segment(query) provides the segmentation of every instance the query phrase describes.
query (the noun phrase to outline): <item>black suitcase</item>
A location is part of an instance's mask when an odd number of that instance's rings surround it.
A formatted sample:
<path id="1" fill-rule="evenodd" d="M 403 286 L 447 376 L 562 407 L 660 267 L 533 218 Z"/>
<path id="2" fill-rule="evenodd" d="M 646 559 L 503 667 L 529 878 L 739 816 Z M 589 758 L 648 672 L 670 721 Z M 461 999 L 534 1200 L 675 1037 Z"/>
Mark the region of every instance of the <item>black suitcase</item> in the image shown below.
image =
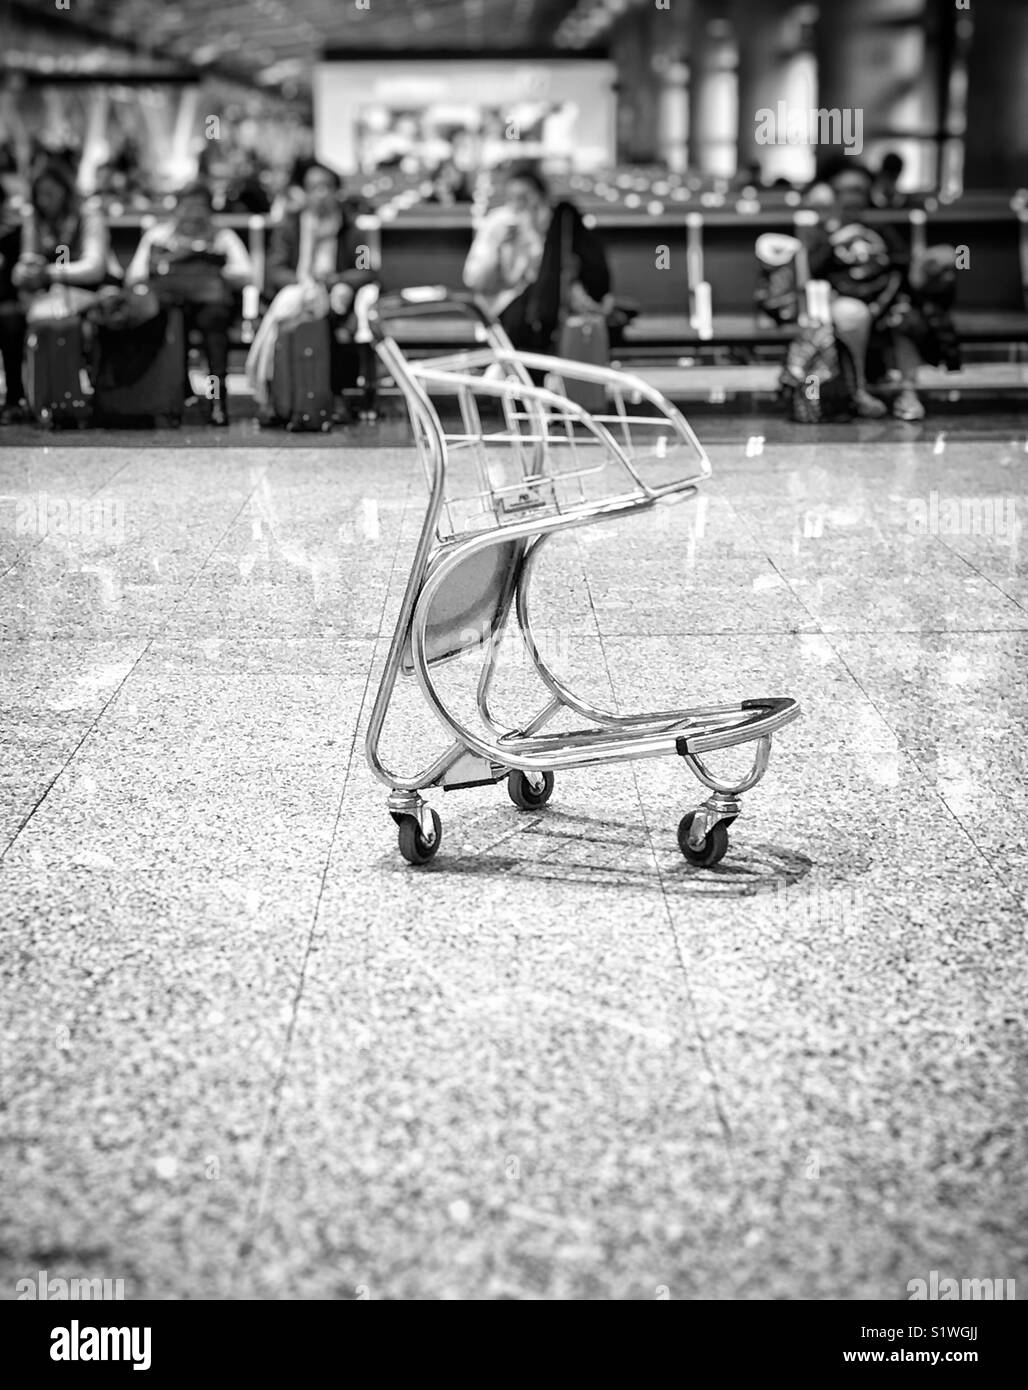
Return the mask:
<path id="1" fill-rule="evenodd" d="M 29 408 L 36 420 L 47 428 L 73 424 L 81 428 L 88 423 L 92 408 L 92 395 L 84 388 L 87 384 L 81 322 L 74 317 L 59 321 L 28 325 L 25 344 L 24 383 Z"/>
<path id="2" fill-rule="evenodd" d="M 184 323 L 181 308 L 169 307 L 149 323 L 127 330 L 99 330 L 100 352 L 95 394 L 95 413 L 99 422 L 106 424 L 142 420 L 179 426 L 181 420 L 186 392 L 186 346 L 184 342 Z"/>
<path id="3" fill-rule="evenodd" d="M 270 396 L 272 415 L 290 430 L 328 430 L 332 428 L 334 403 L 331 379 L 332 337 L 328 319 L 322 319 L 298 324 L 281 332 L 275 347 Z"/>

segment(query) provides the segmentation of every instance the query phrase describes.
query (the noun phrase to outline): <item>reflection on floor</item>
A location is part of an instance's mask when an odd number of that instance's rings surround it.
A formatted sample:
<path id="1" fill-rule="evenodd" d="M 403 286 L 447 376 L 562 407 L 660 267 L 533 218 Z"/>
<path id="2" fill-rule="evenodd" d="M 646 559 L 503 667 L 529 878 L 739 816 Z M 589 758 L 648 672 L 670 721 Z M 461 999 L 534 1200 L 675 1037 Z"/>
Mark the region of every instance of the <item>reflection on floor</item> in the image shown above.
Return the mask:
<path id="1" fill-rule="evenodd" d="M 1028 451 L 1023 431 L 883 427 L 782 441 L 711 422 L 713 477 L 699 503 L 555 544 L 538 577 L 540 622 L 559 664 L 595 695 L 637 709 L 780 693 L 799 697 L 805 716 L 778 736 L 767 778 L 747 799 L 722 866 L 694 870 L 675 848 L 677 819 L 703 795 L 682 766 L 660 760 L 564 774 L 544 812 L 517 812 L 499 786 L 440 797 L 444 846 L 425 870 L 407 868 L 362 751 L 364 729 L 419 523 L 424 492 L 410 451 L 287 440 L 255 450 L 236 426 L 226 441 L 112 447 L 101 440 L 11 442 L 0 455 L 3 760 L 3 1283 L 36 1275 L 124 1278 L 127 1296 L 906 1298 L 908 1281 L 930 1274 L 1028 1279 L 1026 1141 L 1028 570 L 1021 546 Z M 389 732 L 389 756 L 409 763 L 445 738 L 411 691 Z M 536 701 L 524 660 L 512 647 L 501 670 L 511 712 Z"/>

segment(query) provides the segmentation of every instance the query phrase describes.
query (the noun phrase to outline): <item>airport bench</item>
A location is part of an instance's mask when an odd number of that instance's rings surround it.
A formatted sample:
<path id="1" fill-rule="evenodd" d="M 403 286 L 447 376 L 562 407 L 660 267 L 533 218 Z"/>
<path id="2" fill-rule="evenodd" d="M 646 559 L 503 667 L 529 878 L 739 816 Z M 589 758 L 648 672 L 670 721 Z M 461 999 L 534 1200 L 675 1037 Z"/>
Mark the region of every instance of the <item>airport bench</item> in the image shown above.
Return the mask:
<path id="1" fill-rule="evenodd" d="M 793 233 L 814 215 L 795 208 L 795 198 L 763 196 L 760 201 L 723 199 L 722 206 L 704 208 L 664 199 L 665 213 L 655 217 L 644 207 L 630 208 L 576 194 L 605 243 L 618 296 L 640 305 L 640 314 L 627 328 L 617 356 L 626 361 L 650 356 L 660 361 L 720 347 L 742 356 L 753 350 L 784 346 L 792 335 L 753 308 L 758 270 L 753 248 L 756 237 L 767 230 Z M 959 271 L 955 322 L 964 344 L 1009 344 L 1018 349 L 1028 341 L 1028 208 L 1007 197 L 980 195 L 949 204 L 932 201 L 923 209 L 867 212 L 868 222 L 889 225 L 912 251 L 941 241 L 969 248 L 969 268 Z M 430 282 L 460 288 L 463 265 L 472 237 L 470 210 L 464 208 L 416 207 L 362 219 L 368 242 L 387 289 Z M 399 321 L 397 340 L 417 351 L 447 350 L 466 341 L 467 327 Z M 266 217 L 221 213 L 215 222 L 235 229 L 244 238 L 254 260 L 257 283 L 263 287 L 268 230 Z M 110 217 L 113 254 L 122 266 L 127 265 L 143 228 L 161 214 Z M 236 348 L 248 344 L 256 320 L 239 317 L 230 336 Z M 710 316 L 698 312 L 697 289 L 709 285 Z"/>

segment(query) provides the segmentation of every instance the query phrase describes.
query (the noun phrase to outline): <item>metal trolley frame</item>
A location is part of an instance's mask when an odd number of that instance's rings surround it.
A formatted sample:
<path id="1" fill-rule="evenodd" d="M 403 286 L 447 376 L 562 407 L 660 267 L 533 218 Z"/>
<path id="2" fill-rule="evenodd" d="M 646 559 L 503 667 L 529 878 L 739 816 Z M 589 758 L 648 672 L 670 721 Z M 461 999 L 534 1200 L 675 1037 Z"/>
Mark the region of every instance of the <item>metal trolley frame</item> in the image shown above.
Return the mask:
<path id="1" fill-rule="evenodd" d="M 366 753 L 373 772 L 389 788 L 388 809 L 399 828 L 399 849 L 408 863 L 425 864 L 441 846 L 441 818 L 420 794 L 428 788 L 456 789 L 507 781 L 509 795 L 519 809 L 538 809 L 549 799 L 557 770 L 677 754 L 711 794 L 679 824 L 678 844 L 689 862 L 712 866 L 727 852 L 729 827 L 741 811 L 741 796 L 757 785 L 767 768 L 773 734 L 800 714 L 795 699 L 768 696 L 724 705 L 626 715 L 598 707 L 575 692 L 544 656 L 531 620 L 532 577 L 546 542 L 556 533 L 691 498 L 710 473 L 708 458 L 686 419 L 662 396 L 633 374 L 514 350 L 505 332 L 468 297 L 431 287 L 382 298 L 371 312 L 369 326 L 382 366 L 403 393 L 429 486 L 429 501 L 367 732 Z M 382 731 L 400 675 L 415 677 L 426 703 L 453 738 L 451 746 L 425 768 L 407 775 L 386 767 L 378 751 Z M 512 614 L 547 700 L 538 711 L 513 728 L 495 717 L 490 696 L 499 648 Z M 471 316 L 478 347 L 446 356 L 409 361 L 388 330 L 397 318 Z M 438 688 L 434 671 L 442 662 L 480 650 L 484 657 L 476 691 L 480 727 L 470 728 L 455 715 Z M 704 762 L 705 754 L 749 742 L 756 743 L 751 770 L 739 781 L 723 781 Z M 603 413 L 592 414 L 568 397 L 598 388 L 608 403 Z M 460 416 L 460 428 L 445 430 L 434 402 L 446 396 Z M 587 728 L 544 732 L 545 726 L 562 711 L 587 722 Z M 688 467 L 676 476 L 647 481 L 644 472 L 668 475 L 684 455 Z"/>

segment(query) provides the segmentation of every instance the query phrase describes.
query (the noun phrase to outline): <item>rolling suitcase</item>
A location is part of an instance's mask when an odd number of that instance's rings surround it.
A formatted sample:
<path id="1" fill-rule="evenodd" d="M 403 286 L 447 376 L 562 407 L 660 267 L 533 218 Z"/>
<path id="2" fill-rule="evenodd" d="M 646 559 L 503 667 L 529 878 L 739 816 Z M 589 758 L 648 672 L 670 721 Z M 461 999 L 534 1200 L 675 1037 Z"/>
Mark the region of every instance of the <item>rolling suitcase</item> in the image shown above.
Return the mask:
<path id="1" fill-rule="evenodd" d="M 609 339 L 606 321 L 602 314 L 574 313 L 566 317 L 561 330 L 557 356 L 584 364 L 609 367 Z M 578 381 L 565 381 L 566 397 L 592 414 L 603 414 L 607 405 L 606 387 L 601 383 Z"/>
<path id="2" fill-rule="evenodd" d="M 186 390 L 184 327 L 182 310 L 171 306 L 150 322 L 130 330 L 100 330 L 100 359 L 94 400 L 96 417 L 105 424 L 144 419 L 177 427 L 181 421 Z"/>
<path id="3" fill-rule="evenodd" d="M 86 372 L 81 322 L 76 318 L 70 318 L 28 325 L 25 347 L 24 381 L 27 401 L 34 418 L 46 428 L 74 424 L 81 428 L 89 421 L 92 407 L 92 397 Z"/>
<path id="4" fill-rule="evenodd" d="M 332 337 L 328 319 L 318 319 L 282 329 L 275 346 L 270 396 L 271 412 L 291 431 L 332 429 L 334 403 L 331 379 Z"/>

